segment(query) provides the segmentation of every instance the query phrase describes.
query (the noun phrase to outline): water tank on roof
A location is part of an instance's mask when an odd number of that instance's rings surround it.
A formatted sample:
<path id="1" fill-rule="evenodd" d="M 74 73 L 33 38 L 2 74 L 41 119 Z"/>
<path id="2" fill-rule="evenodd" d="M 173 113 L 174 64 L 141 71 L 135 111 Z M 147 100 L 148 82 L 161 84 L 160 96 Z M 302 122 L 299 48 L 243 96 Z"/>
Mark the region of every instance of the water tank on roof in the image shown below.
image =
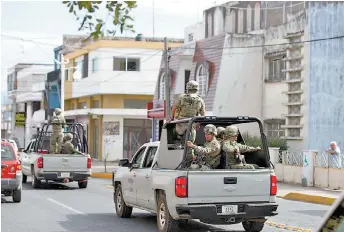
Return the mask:
<path id="1" fill-rule="evenodd" d="M 135 41 L 142 41 L 143 34 L 142 36 L 141 32 L 140 34 L 137 34 L 136 38 L 135 36 Z"/>

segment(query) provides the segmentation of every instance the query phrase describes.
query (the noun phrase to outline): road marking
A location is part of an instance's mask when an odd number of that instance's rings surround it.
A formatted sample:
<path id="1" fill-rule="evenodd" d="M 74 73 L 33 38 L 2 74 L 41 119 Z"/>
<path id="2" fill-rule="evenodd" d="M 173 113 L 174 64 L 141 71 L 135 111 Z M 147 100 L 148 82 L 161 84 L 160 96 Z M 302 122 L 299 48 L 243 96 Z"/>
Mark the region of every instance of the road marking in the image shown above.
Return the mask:
<path id="1" fill-rule="evenodd" d="M 69 210 L 78 214 L 86 215 L 86 214 L 73 208 L 66 205 L 62 203 L 50 198 L 45 198 L 51 202 L 56 204 L 60 206 Z"/>

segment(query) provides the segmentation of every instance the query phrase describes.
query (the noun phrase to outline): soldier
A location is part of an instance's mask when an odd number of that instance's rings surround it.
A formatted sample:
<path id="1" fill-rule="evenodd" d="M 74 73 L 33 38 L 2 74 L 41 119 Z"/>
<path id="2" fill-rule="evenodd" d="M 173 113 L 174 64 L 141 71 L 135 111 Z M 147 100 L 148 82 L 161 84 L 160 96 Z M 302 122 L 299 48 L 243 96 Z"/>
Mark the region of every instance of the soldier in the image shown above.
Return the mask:
<path id="1" fill-rule="evenodd" d="M 216 138 L 221 144 L 223 141 L 223 140 L 225 129 L 224 127 L 218 127 L 217 130 L 217 134 Z"/>
<path id="2" fill-rule="evenodd" d="M 204 132 L 206 140 L 206 142 L 203 147 L 199 146 L 197 146 L 190 141 L 187 141 L 187 146 L 194 149 L 197 153 L 205 157 L 205 165 L 209 168 L 216 168 L 220 163 L 220 157 L 221 147 L 220 143 L 216 140 L 217 130 L 215 126 L 211 124 L 209 124 L 204 127 Z"/>
<path id="3" fill-rule="evenodd" d="M 227 155 L 228 164 L 229 168 L 234 169 L 252 169 L 256 168 L 252 165 L 246 163 L 244 159 L 244 156 L 240 154 L 242 153 L 256 151 L 261 150 L 260 146 L 256 148 L 241 144 L 236 141 L 239 133 L 239 129 L 235 126 L 228 126 L 225 130 L 225 135 L 224 140 L 222 145 L 222 149 Z"/>
<path id="4" fill-rule="evenodd" d="M 64 138 L 65 142 L 62 144 L 61 149 L 61 154 L 82 154 L 82 153 L 78 151 L 75 148 L 74 150 L 74 145 L 72 144 L 73 136 L 71 133 L 67 133 L 65 137 Z"/>
<path id="5" fill-rule="evenodd" d="M 61 151 L 60 150 L 63 140 L 63 132 L 62 134 L 63 129 L 65 126 L 66 122 L 64 117 L 61 113 L 61 109 L 59 108 L 55 108 L 53 117 L 51 118 L 50 122 L 52 125 L 52 133 L 50 141 L 50 153 L 57 154 Z"/>

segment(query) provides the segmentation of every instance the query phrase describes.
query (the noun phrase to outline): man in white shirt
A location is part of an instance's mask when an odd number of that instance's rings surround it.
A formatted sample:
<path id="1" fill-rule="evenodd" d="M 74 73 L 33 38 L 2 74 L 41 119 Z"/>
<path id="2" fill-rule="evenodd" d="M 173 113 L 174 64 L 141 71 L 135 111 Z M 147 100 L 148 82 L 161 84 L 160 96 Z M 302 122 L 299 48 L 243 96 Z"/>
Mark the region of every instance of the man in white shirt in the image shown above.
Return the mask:
<path id="1" fill-rule="evenodd" d="M 333 141 L 330 143 L 330 147 L 327 151 L 327 152 L 330 156 L 330 167 L 341 168 L 341 153 L 340 149 L 335 141 Z"/>

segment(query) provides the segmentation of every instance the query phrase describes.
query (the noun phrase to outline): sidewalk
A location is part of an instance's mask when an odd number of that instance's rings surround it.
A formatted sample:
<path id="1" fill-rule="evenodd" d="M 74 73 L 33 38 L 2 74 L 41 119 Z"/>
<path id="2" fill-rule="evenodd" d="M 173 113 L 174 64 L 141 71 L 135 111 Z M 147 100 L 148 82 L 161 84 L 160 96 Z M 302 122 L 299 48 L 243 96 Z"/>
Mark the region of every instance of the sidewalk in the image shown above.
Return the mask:
<path id="1" fill-rule="evenodd" d="M 105 171 L 105 166 L 103 161 L 96 160 L 92 160 L 92 166 L 91 171 L 92 169 L 92 173 L 91 177 L 102 178 L 111 179 L 112 177 L 112 172 L 117 169 L 118 165 L 116 162 L 107 162 L 106 165 L 106 169 Z"/>
<path id="2" fill-rule="evenodd" d="M 339 197 L 342 192 L 343 191 L 337 190 L 332 190 L 314 187 L 303 187 L 300 185 L 290 184 L 279 182 L 278 183 L 278 190 L 277 197 L 282 198 L 288 200 L 300 201 L 304 202 L 320 204 L 327 205 L 332 205 L 333 202 Z"/>

